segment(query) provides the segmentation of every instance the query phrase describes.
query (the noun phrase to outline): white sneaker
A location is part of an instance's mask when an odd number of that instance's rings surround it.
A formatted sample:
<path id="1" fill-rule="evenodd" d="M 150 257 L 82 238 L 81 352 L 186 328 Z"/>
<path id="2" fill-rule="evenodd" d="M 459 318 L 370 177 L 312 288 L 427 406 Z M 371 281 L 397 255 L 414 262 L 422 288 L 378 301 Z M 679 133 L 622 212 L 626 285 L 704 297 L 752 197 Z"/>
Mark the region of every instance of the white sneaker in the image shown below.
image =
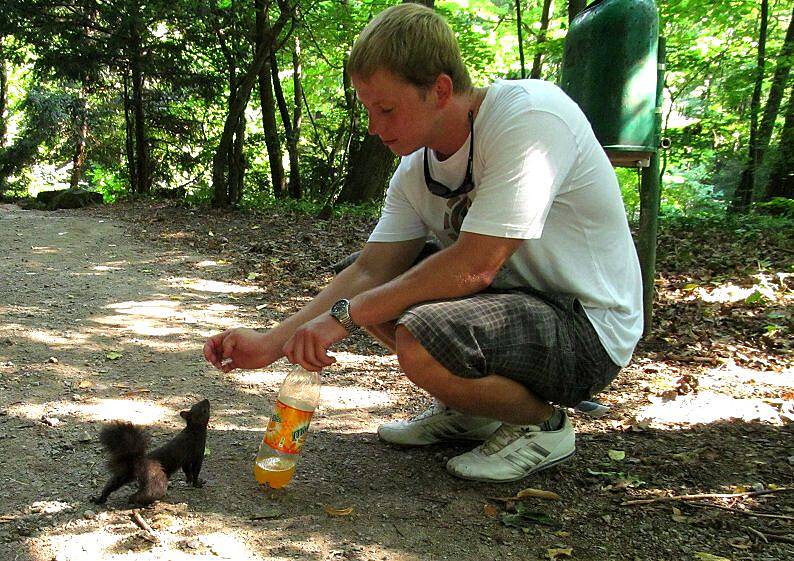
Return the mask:
<path id="1" fill-rule="evenodd" d="M 471 451 L 452 458 L 447 462 L 446 467 L 451 474 L 464 479 L 489 482 L 506 482 L 515 481 L 562 462 L 571 457 L 575 451 L 575 434 L 572 426 L 564 411 L 561 411 L 564 417 L 563 427 L 555 431 L 541 431 L 539 426 L 533 425 L 520 426 L 504 424 L 484 443 Z"/>
<path id="2" fill-rule="evenodd" d="M 449 408 L 439 401 L 435 401 L 431 407 L 409 420 L 392 422 L 381 425 L 378 429 L 378 435 L 384 441 L 395 444 L 409 446 L 416 446 L 432 444 L 447 440 L 484 440 L 494 433 L 502 423 L 492 418 L 469 416 Z"/>

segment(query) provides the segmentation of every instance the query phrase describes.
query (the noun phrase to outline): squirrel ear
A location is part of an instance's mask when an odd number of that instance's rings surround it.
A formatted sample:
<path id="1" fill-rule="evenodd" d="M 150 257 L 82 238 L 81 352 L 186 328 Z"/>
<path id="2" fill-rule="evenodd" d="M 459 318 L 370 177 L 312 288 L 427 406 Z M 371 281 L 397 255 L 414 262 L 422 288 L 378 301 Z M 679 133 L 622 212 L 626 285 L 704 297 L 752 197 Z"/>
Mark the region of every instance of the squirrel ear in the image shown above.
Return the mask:
<path id="1" fill-rule="evenodd" d="M 184 411 L 180 411 L 180 416 L 185 419 L 188 419 L 190 415 L 190 411 L 186 410 L 182 410 Z"/>

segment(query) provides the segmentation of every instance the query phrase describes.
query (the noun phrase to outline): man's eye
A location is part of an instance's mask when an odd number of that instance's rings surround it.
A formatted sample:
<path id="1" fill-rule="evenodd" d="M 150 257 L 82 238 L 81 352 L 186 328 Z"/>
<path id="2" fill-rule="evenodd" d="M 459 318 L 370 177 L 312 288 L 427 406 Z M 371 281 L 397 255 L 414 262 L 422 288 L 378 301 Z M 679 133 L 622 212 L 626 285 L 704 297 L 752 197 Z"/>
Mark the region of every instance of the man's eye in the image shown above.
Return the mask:
<path id="1" fill-rule="evenodd" d="M 388 114 L 392 112 L 393 110 L 393 108 L 382 108 L 381 111 L 381 113 L 386 114 Z"/>

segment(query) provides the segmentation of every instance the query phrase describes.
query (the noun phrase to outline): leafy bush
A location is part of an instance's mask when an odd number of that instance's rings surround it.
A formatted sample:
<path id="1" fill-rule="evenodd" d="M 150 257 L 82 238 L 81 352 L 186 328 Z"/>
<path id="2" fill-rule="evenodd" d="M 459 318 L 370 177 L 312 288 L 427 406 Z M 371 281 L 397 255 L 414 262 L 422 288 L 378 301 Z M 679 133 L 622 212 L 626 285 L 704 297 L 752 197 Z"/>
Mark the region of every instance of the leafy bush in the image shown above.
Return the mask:
<path id="1" fill-rule="evenodd" d="M 92 189 L 102 194 L 105 203 L 113 203 L 127 195 L 128 191 L 126 184 L 126 180 L 120 176 L 116 170 L 108 169 L 98 164 L 93 164 L 85 173 L 86 178 Z"/>
<path id="2" fill-rule="evenodd" d="M 775 216 L 785 217 L 790 219 L 794 219 L 794 200 L 781 197 L 775 197 L 769 201 L 756 203 L 753 208 L 760 213 Z"/>

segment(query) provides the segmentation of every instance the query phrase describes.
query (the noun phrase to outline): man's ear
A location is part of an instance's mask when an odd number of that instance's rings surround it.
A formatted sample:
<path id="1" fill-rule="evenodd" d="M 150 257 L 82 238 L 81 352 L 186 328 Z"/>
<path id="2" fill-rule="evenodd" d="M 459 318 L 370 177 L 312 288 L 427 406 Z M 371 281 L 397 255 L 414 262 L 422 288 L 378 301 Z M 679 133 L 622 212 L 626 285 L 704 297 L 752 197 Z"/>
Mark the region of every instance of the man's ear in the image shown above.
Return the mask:
<path id="1" fill-rule="evenodd" d="M 449 103 L 453 96 L 454 90 L 452 79 L 449 75 L 443 73 L 438 76 L 434 85 L 433 86 L 433 90 L 436 96 L 437 106 L 439 108 L 444 108 Z"/>

